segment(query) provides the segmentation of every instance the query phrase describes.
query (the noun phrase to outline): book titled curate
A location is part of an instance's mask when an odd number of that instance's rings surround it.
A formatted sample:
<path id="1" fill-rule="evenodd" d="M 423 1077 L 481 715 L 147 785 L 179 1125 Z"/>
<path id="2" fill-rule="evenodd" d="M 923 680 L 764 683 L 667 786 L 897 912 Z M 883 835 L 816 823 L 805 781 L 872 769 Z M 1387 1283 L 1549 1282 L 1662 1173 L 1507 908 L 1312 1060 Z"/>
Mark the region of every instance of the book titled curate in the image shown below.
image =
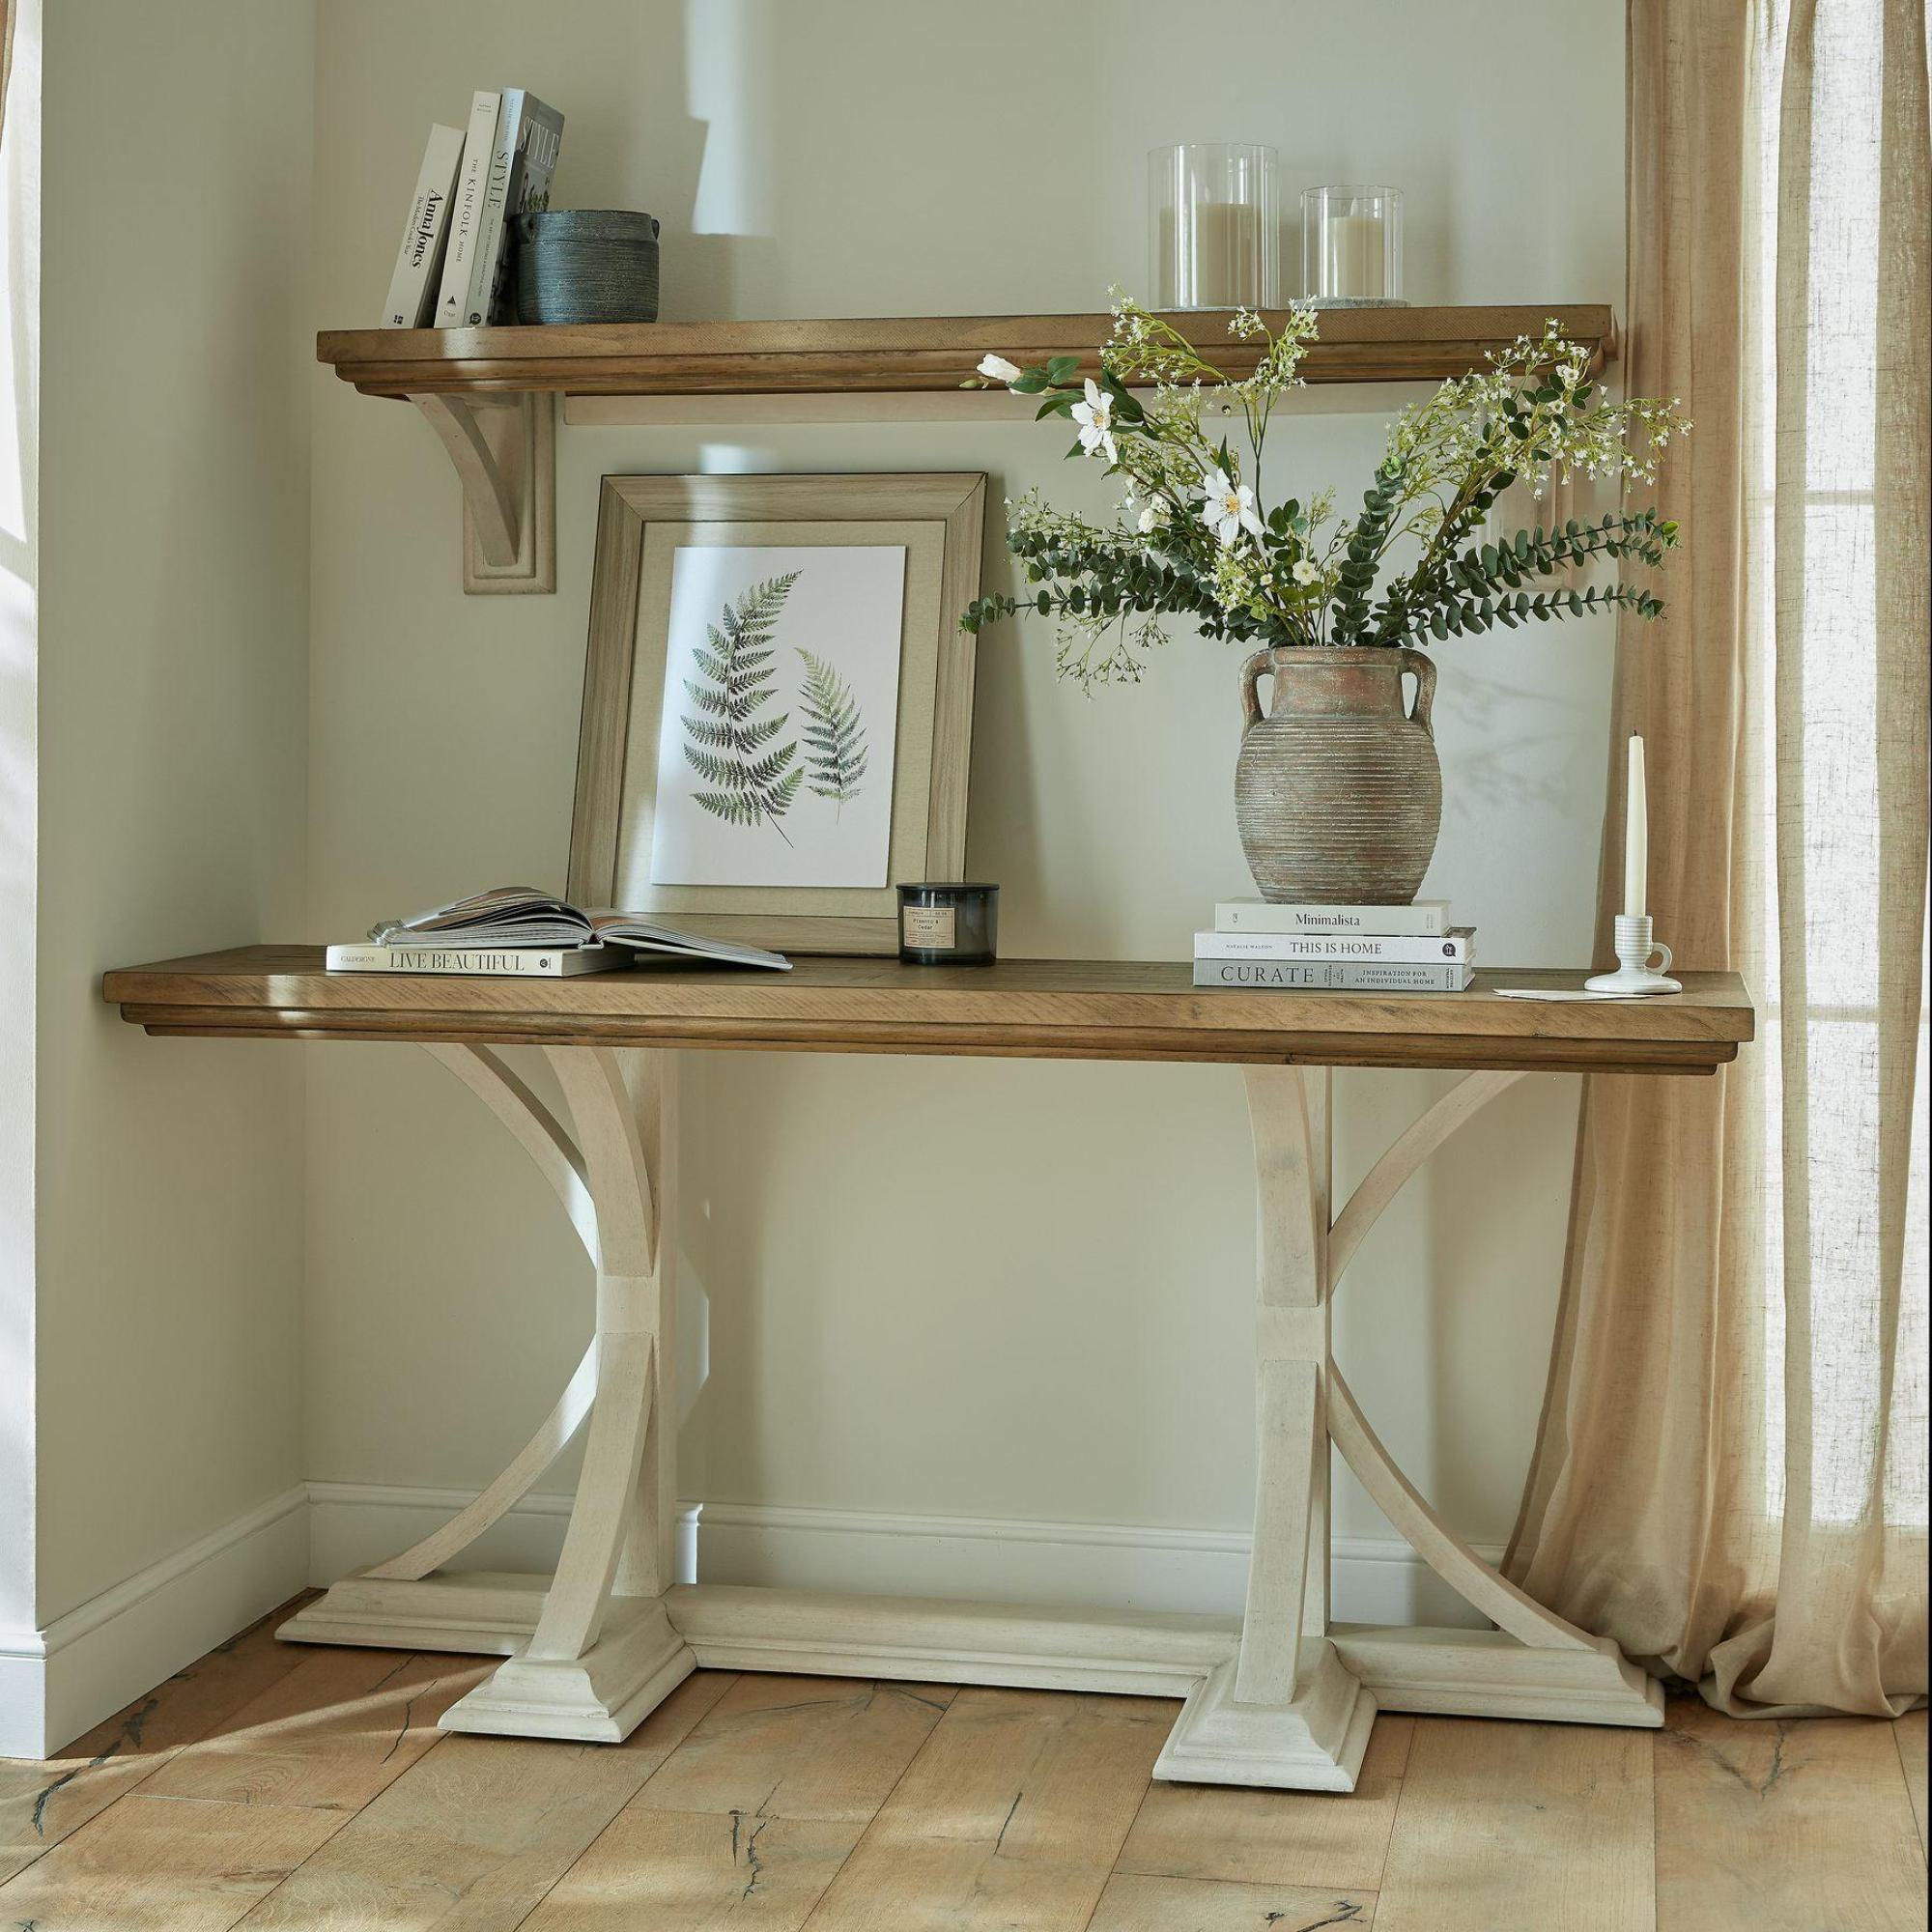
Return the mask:
<path id="1" fill-rule="evenodd" d="M 1194 956 L 1199 960 L 1254 959 L 1292 961 L 1400 964 L 1474 963 L 1474 929 L 1454 926 L 1440 937 L 1391 937 L 1345 933 L 1290 933 L 1205 932 L 1195 934 Z"/>
<path id="2" fill-rule="evenodd" d="M 1459 992 L 1466 989 L 1473 978 L 1473 969 L 1458 961 L 1435 964 L 1378 964 L 1371 962 L 1297 962 L 1246 959 L 1238 960 L 1197 960 L 1192 968 L 1195 987 L 1245 990 L 1399 992 Z"/>
<path id="3" fill-rule="evenodd" d="M 1339 932 L 1370 936 L 1440 936 L 1449 930 L 1449 907 L 1444 900 L 1418 901 L 1407 905 L 1354 905 L 1336 903 L 1275 903 L 1255 899 L 1239 899 L 1216 904 L 1214 925 L 1217 932 L 1251 932 L 1294 934 Z"/>
<path id="4" fill-rule="evenodd" d="M 611 910 L 582 910 L 537 888 L 498 887 L 401 920 L 382 923 L 361 942 L 328 947 L 325 960 L 328 970 L 348 972 L 420 972 L 498 976 L 559 977 L 634 965 L 642 954 L 658 955 L 661 963 L 683 961 L 789 971 L 791 963 L 778 952 L 678 929 L 647 916 Z"/>

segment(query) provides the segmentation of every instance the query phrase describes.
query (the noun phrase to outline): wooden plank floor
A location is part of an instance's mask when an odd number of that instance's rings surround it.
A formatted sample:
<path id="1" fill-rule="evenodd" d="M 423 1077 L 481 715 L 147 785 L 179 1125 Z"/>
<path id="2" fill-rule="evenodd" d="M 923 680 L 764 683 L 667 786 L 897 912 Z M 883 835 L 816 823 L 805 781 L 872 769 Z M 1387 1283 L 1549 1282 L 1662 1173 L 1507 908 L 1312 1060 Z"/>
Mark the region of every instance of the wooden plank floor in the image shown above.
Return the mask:
<path id="1" fill-rule="evenodd" d="M 1892 1724 L 1849 1719 L 1737 1724 L 1690 1700 L 1672 1702 L 1663 1732 L 1400 1717 L 1379 1719 L 1354 1798 L 1151 1784 L 1150 1772 L 1176 1707 L 1162 1700 L 762 1675 L 695 1675 L 621 1747 L 441 1734 L 436 1717 L 492 1667 L 492 1661 L 276 1644 L 276 1614 L 131 1705 L 48 1764 L 0 1761 L 0 1932 L 224 1932 L 232 1926 L 403 1932 L 670 1932 L 734 1926 L 790 1932 L 1901 1932 L 1925 1926 L 1925 1713 Z"/>

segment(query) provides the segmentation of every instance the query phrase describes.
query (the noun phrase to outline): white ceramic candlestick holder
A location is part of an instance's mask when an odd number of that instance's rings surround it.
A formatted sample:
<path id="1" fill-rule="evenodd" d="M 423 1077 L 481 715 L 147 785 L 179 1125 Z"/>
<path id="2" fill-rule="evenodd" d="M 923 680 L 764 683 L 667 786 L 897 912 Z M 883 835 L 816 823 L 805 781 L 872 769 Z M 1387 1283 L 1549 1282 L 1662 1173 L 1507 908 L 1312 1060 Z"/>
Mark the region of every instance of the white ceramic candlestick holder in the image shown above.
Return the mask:
<path id="1" fill-rule="evenodd" d="M 1584 982 L 1588 991 L 1628 995 L 1680 993 L 1682 983 L 1650 965 L 1652 954 L 1662 953 L 1662 970 L 1673 964 L 1670 949 L 1653 939 L 1653 922 L 1650 916 L 1618 915 L 1614 922 L 1614 944 L 1620 966 L 1615 972 L 1593 976 Z"/>

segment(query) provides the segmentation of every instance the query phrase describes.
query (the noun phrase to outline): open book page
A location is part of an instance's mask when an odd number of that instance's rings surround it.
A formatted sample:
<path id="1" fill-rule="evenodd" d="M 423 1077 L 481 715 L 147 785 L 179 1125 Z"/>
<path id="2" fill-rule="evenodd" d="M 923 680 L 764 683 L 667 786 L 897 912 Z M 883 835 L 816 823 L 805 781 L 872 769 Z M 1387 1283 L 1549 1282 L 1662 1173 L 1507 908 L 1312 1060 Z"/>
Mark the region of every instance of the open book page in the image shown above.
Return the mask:
<path id="1" fill-rule="evenodd" d="M 725 963 L 790 971 L 790 962 L 781 953 L 732 942 L 684 932 L 642 916 L 606 910 L 588 913 L 589 925 L 597 940 L 607 945 L 617 945 L 684 956 L 707 958 Z"/>
<path id="2" fill-rule="evenodd" d="M 535 887 L 497 887 L 371 929 L 370 942 L 391 948 L 432 945 L 446 949 L 578 948 L 598 943 L 668 955 L 774 970 L 789 970 L 790 962 L 778 952 L 685 932 L 648 917 L 610 909 L 587 913 Z"/>
<path id="3" fill-rule="evenodd" d="M 588 942 L 592 928 L 585 915 L 562 900 L 531 887 L 497 887 L 371 929 L 372 942 L 390 945 L 419 943 L 430 938 L 444 946 L 576 946 Z"/>

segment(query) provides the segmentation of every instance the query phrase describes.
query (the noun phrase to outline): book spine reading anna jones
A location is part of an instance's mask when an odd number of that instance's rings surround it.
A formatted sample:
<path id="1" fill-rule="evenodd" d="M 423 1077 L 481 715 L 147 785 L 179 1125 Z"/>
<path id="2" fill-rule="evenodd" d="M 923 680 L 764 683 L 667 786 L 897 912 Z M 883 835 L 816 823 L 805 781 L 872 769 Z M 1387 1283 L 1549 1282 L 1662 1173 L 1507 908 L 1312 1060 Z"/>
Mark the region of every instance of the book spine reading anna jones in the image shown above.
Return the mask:
<path id="1" fill-rule="evenodd" d="M 1460 961 L 1435 964 L 1378 964 L 1367 962 L 1326 962 L 1197 959 L 1193 968 L 1193 985 L 1203 987 L 1308 991 L 1458 992 L 1467 989 L 1474 970 Z"/>
<path id="2" fill-rule="evenodd" d="M 1371 936 L 1440 936 L 1449 930 L 1447 901 L 1437 900 L 1420 901 L 1407 905 L 1293 904 L 1245 899 L 1216 904 L 1214 922 L 1215 931 L 1285 934 L 1343 933 Z"/>
<path id="3" fill-rule="evenodd" d="M 464 148 L 463 130 L 439 124 L 432 127 L 388 291 L 382 327 L 414 328 L 427 323 L 437 296 L 447 240 L 450 206 Z"/>
<path id="4" fill-rule="evenodd" d="M 1198 960 L 1253 958 L 1263 960 L 1400 964 L 1474 963 L 1474 934 L 1471 928 L 1453 928 L 1439 937 L 1390 937 L 1346 933 L 1293 934 L 1207 932 L 1195 934 L 1194 954 Z"/>
<path id="5" fill-rule="evenodd" d="M 435 327 L 462 327 L 467 321 L 471 268 L 476 249 L 502 97 L 494 90 L 478 90 L 473 97 L 452 208 L 445 259 L 434 314 Z"/>

